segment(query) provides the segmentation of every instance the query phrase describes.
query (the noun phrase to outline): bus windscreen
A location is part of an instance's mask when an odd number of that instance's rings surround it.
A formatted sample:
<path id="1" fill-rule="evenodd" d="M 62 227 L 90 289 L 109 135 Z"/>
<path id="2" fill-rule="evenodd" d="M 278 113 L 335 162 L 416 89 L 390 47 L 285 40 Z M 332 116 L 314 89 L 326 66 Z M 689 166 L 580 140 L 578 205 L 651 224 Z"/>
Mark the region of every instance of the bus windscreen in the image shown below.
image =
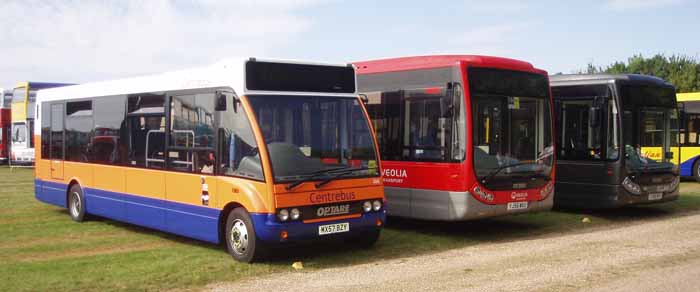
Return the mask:
<path id="1" fill-rule="evenodd" d="M 352 93 L 356 91 L 355 84 L 355 73 L 353 68 L 349 66 L 345 67 L 301 64 L 281 63 L 253 61 L 246 62 L 246 88 L 250 90 L 273 91 L 302 92 Z"/>

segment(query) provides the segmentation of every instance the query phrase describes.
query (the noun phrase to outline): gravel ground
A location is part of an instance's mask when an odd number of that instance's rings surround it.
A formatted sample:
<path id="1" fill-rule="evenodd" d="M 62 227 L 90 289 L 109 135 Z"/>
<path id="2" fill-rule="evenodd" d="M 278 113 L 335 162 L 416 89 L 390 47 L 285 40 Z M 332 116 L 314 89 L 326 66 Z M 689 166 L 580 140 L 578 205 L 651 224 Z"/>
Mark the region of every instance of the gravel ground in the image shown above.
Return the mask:
<path id="1" fill-rule="evenodd" d="M 502 243 L 482 244 L 433 254 L 338 268 L 284 273 L 233 283 L 219 283 L 207 286 L 205 290 L 218 291 L 358 291 L 365 289 L 372 291 L 528 291 L 700 291 L 700 214 L 684 216 L 655 221 L 649 220 L 630 225 L 617 225 L 585 233 L 565 234 L 558 236 Z"/>

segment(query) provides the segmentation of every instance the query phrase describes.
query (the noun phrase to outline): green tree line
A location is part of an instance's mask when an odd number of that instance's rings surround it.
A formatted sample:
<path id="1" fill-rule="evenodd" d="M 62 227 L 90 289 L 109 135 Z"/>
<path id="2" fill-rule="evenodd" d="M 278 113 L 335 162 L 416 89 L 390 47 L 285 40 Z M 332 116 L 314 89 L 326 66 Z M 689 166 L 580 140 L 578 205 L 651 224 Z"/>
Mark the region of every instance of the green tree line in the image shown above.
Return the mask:
<path id="1" fill-rule="evenodd" d="M 580 73 L 591 74 L 598 73 L 623 74 L 628 73 L 651 75 L 661 78 L 675 85 L 677 92 L 696 92 L 700 91 L 700 63 L 697 59 L 683 55 L 676 55 L 666 56 L 662 54 L 657 54 L 650 58 L 646 58 L 641 55 L 636 55 L 630 58 L 626 61 L 618 61 L 606 66 L 597 66 L 590 62 L 585 69 L 577 71 Z"/>

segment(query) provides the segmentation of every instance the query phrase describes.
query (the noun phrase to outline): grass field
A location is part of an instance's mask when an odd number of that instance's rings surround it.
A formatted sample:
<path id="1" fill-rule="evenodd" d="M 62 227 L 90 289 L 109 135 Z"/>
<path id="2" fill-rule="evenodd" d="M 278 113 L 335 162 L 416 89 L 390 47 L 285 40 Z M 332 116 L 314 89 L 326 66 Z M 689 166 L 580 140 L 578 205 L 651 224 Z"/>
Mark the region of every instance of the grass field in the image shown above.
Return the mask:
<path id="1" fill-rule="evenodd" d="M 73 223 L 65 210 L 38 202 L 33 197 L 33 175 L 31 169 L 19 169 L 12 171 L 5 167 L 0 167 L 0 291 L 26 291 L 129 290 L 196 289 L 212 282 L 234 281 L 258 275 L 290 270 L 292 262 L 302 260 L 306 269 L 316 269 L 376 261 L 389 258 L 406 257 L 476 244 L 524 239 L 534 236 L 552 236 L 565 232 L 577 232 L 614 223 L 632 223 L 644 219 L 669 217 L 700 210 L 700 186 L 693 182 L 682 183 L 682 198 L 675 202 L 652 207 L 627 208 L 590 214 L 558 212 L 520 215 L 461 223 L 443 223 L 403 220 L 391 218 L 378 244 L 371 250 L 360 250 L 337 244 L 309 247 L 297 247 L 280 251 L 272 261 L 264 264 L 245 264 L 234 262 L 222 247 L 104 219 L 95 219 L 82 223 Z M 591 218 L 591 223 L 581 223 L 583 217 Z"/>

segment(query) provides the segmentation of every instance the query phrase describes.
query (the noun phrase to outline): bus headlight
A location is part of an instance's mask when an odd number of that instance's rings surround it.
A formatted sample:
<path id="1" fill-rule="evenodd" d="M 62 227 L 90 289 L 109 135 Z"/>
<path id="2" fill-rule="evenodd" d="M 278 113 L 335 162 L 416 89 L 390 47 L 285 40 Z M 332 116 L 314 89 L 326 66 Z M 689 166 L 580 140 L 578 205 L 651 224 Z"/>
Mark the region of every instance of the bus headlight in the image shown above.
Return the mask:
<path id="1" fill-rule="evenodd" d="M 680 178 L 679 176 L 675 176 L 671 183 L 670 182 L 668 192 L 670 192 L 674 190 L 679 186 L 680 182 Z"/>
<path id="2" fill-rule="evenodd" d="M 288 220 L 289 218 L 289 211 L 286 209 L 279 210 L 277 217 L 278 215 L 279 220 L 283 222 Z"/>
<path id="3" fill-rule="evenodd" d="M 633 180 L 629 178 L 631 177 L 627 177 L 623 180 L 622 185 L 628 192 L 629 192 L 636 195 L 640 195 L 641 193 L 641 187 L 636 183 L 632 181 Z"/>
<path id="4" fill-rule="evenodd" d="M 481 199 L 486 200 L 490 202 L 493 201 L 494 197 L 494 195 L 490 193 L 487 193 L 482 190 L 480 186 L 476 186 L 473 190 L 475 194 L 477 194 Z"/>
<path id="5" fill-rule="evenodd" d="M 363 211 L 366 212 L 370 212 L 372 209 L 372 203 L 369 201 L 365 201 L 363 204 Z"/>
<path id="6" fill-rule="evenodd" d="M 375 211 L 379 211 L 381 209 L 382 205 L 382 204 L 379 200 L 375 200 L 372 204 L 373 210 Z"/>
<path id="7" fill-rule="evenodd" d="M 298 220 L 300 218 L 301 214 L 301 212 L 296 208 L 292 208 L 290 212 L 290 216 L 291 220 Z"/>
<path id="8" fill-rule="evenodd" d="M 554 183 L 550 182 L 544 187 L 544 188 L 540 190 L 540 195 L 542 198 L 543 199 L 548 197 L 553 191 L 554 187 Z"/>

